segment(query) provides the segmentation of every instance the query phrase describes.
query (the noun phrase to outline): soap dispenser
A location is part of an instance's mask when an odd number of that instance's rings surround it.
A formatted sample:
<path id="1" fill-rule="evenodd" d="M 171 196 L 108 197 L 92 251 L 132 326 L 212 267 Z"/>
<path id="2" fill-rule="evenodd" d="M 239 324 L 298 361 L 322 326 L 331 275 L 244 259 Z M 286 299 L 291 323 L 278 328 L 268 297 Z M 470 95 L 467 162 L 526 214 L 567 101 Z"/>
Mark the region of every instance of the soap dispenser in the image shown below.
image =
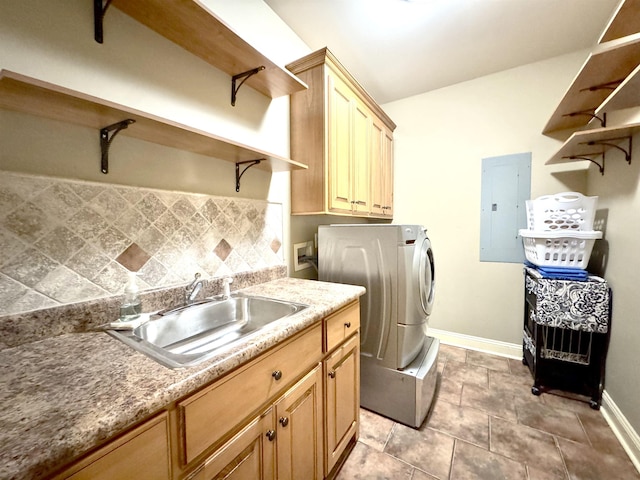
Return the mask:
<path id="1" fill-rule="evenodd" d="M 136 272 L 129 271 L 129 279 L 124 291 L 124 298 L 120 308 L 120 321 L 130 321 L 139 317 L 142 311 L 142 304 L 139 295 L 139 291 L 136 280 Z"/>

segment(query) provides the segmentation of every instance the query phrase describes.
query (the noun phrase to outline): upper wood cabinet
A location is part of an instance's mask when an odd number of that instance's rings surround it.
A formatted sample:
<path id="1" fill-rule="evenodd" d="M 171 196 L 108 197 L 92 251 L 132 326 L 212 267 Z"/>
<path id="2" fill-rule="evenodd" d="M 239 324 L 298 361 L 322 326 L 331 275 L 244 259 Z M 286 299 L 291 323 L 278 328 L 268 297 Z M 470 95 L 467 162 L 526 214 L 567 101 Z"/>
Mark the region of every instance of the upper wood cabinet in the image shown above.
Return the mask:
<path id="1" fill-rule="evenodd" d="M 309 86 L 308 90 L 296 92 L 291 97 L 291 156 L 308 165 L 309 169 L 303 175 L 292 171 L 292 214 L 331 214 L 383 218 L 391 218 L 393 193 L 393 132 L 396 126 L 393 122 L 331 53 L 326 47 L 286 66 Z"/>

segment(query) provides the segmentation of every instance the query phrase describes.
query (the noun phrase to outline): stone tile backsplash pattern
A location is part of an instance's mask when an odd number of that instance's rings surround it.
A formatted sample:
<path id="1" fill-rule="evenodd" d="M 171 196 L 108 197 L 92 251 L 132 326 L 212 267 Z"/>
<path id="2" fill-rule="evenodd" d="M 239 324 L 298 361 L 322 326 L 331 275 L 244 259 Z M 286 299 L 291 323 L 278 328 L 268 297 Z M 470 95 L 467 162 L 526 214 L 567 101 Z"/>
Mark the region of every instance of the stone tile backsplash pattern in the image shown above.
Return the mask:
<path id="1" fill-rule="evenodd" d="M 259 200 L 240 199 L 19 174 L 0 171 L 0 315 L 12 314 L 121 294 L 127 279 L 127 270 L 138 271 L 138 283 L 141 289 L 170 286 L 190 281 L 196 272 L 201 272 L 206 279 L 283 264 L 282 239 L 283 222 L 282 205 Z"/>

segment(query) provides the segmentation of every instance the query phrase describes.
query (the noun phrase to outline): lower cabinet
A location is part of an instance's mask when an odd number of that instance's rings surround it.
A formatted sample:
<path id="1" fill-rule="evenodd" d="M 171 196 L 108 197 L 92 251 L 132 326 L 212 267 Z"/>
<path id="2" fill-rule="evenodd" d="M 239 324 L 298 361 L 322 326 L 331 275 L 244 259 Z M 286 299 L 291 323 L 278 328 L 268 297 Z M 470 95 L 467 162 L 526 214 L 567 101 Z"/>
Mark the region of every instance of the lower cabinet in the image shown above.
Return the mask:
<path id="1" fill-rule="evenodd" d="M 190 476 L 190 480 L 212 480 L 216 479 L 237 480 L 268 480 L 272 479 L 287 480 L 305 479 L 312 480 L 323 478 L 322 393 L 321 365 L 319 364 L 298 382 L 261 415 L 253 420 L 237 434 L 214 453 L 195 473 Z"/>
<path id="2" fill-rule="evenodd" d="M 274 404 L 277 420 L 276 441 L 276 447 L 277 479 L 282 480 L 294 480 L 303 479 L 314 480 L 323 478 L 323 425 L 322 366 L 319 364 Z"/>
<path id="3" fill-rule="evenodd" d="M 273 408 L 269 408 L 267 411 L 252 421 L 242 430 L 224 445 L 201 466 L 195 473 L 190 476 L 190 480 L 208 480 L 217 479 L 240 480 L 252 479 L 259 480 L 274 480 L 275 476 L 275 437 Z"/>
<path id="4" fill-rule="evenodd" d="M 323 362 L 323 369 L 325 374 L 326 388 L 325 402 L 326 414 L 326 475 L 330 473 L 352 440 L 357 439 L 359 424 L 359 407 L 360 403 L 359 390 L 359 336 L 355 335 L 348 340 Z"/>
<path id="5" fill-rule="evenodd" d="M 64 470 L 56 479 L 126 480 L 131 478 L 155 480 L 171 479 L 206 480 L 218 479 L 259 480 L 319 480 L 335 474 L 334 470 L 346 450 L 357 441 L 359 421 L 359 304 L 356 300 L 319 323 L 195 393 L 171 405 L 162 413 Z"/>
<path id="6" fill-rule="evenodd" d="M 168 434 L 168 416 L 166 412 L 157 416 L 115 440 L 105 447 L 86 457 L 53 479 L 90 480 L 138 479 L 151 480 L 162 480 L 171 478 L 170 458 Z"/>

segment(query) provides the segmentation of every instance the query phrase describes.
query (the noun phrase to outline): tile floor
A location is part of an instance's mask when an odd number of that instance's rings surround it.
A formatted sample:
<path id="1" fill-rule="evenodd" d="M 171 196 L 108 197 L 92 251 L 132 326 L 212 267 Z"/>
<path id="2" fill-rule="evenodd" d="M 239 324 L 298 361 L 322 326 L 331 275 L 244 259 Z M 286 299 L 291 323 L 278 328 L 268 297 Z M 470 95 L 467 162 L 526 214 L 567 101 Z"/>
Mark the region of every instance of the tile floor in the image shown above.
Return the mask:
<path id="1" fill-rule="evenodd" d="M 497 480 L 501 479 L 546 480 L 640 480 L 640 476 L 615 437 L 600 412 L 590 409 L 587 403 L 546 393 L 538 397 L 530 393 L 532 378 L 527 368 L 519 361 L 441 344 L 439 363 L 441 382 L 435 405 L 420 429 L 413 429 L 361 408 L 360 439 L 338 475 L 338 480 L 362 479 L 423 480 Z"/>

